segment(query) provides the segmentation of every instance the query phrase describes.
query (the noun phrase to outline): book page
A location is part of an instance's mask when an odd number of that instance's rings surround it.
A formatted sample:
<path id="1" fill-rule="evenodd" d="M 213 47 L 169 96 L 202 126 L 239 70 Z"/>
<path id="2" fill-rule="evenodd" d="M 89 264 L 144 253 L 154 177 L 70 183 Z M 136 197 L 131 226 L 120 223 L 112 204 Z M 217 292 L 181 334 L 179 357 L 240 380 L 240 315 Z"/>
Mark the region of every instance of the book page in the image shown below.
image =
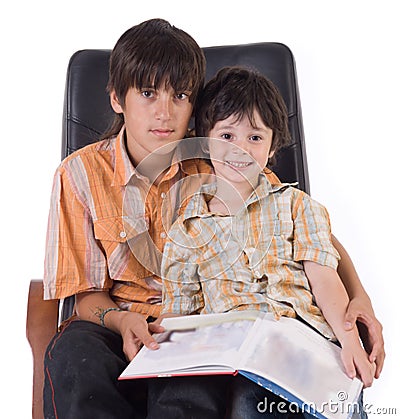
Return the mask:
<path id="1" fill-rule="evenodd" d="M 218 313 L 198 315 L 193 315 L 164 318 L 161 323 L 164 328 L 168 330 L 175 330 L 192 328 L 209 325 L 218 324 L 226 322 L 232 322 L 240 320 L 249 320 L 254 321 L 258 318 L 264 318 L 265 313 L 253 310 L 243 310 L 241 311 L 234 311 L 223 313 Z"/>
<path id="2" fill-rule="evenodd" d="M 229 316 L 219 315 L 210 315 L 177 317 L 164 319 L 162 324 L 167 330 L 162 333 L 153 335 L 160 345 L 160 349 L 153 351 L 143 347 L 122 374 L 120 378 L 137 378 L 145 376 L 178 375 L 202 373 L 221 373 L 225 372 L 234 373 L 239 351 L 245 337 L 249 332 L 254 323 L 254 316 L 238 312 Z"/>
<path id="3" fill-rule="evenodd" d="M 352 409 L 361 389 L 362 385 L 358 379 L 354 381 L 347 376 L 343 369 L 340 357 L 340 348 L 323 337 L 306 325 L 295 319 L 283 318 L 277 321 L 267 315 L 264 320 L 257 320 L 255 327 L 251 333 L 257 338 L 248 343 L 246 351 L 243 351 L 243 358 L 238 369 L 250 372 L 266 378 L 279 387 L 283 388 L 296 397 L 320 410 L 326 410 L 327 417 L 347 417 L 346 413 L 341 411 Z M 274 392 L 274 387 L 260 379 L 258 383 Z M 331 406 L 336 403 L 337 409 L 328 407 L 329 402 Z M 276 393 L 282 395 L 278 387 Z M 350 406 L 342 406 L 343 402 Z M 332 410 L 337 410 L 337 414 Z"/>

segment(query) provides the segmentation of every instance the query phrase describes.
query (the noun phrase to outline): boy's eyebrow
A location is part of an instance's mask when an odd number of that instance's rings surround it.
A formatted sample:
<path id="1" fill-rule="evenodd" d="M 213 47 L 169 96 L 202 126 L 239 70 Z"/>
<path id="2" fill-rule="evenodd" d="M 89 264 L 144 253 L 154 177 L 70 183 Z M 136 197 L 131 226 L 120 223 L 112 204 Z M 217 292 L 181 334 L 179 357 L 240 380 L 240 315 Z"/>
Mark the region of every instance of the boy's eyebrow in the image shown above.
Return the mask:
<path id="1" fill-rule="evenodd" d="M 255 131 L 259 131 L 262 132 L 267 131 L 272 128 L 268 127 L 252 127 Z"/>
<path id="2" fill-rule="evenodd" d="M 220 130 L 231 129 L 235 127 L 235 124 L 229 124 L 219 127 L 218 130 Z M 252 128 L 253 130 L 263 132 L 261 131 L 266 131 L 266 129 L 262 127 L 252 126 Z M 272 128 L 266 127 L 270 129 Z"/>
<path id="3" fill-rule="evenodd" d="M 138 90 L 160 90 L 160 87 L 158 88 L 155 87 L 155 85 L 143 85 L 145 86 L 137 87 L 135 88 Z M 171 88 L 172 90 L 177 93 L 179 92 L 179 93 L 183 92 L 190 95 L 191 94 L 193 93 L 193 90 L 190 88 L 174 89 L 172 86 Z"/>
<path id="4" fill-rule="evenodd" d="M 233 125 L 235 124 L 226 124 L 228 125 L 224 125 L 218 128 L 218 130 L 221 130 L 230 129 L 235 126 Z"/>

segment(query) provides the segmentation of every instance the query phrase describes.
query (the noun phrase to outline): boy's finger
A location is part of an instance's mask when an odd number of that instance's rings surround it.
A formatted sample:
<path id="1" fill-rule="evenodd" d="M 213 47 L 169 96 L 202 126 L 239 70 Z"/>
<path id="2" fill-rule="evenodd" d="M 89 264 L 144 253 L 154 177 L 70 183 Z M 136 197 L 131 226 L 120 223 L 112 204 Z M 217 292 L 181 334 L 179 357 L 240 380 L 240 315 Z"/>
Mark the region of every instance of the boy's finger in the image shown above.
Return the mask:
<path id="1" fill-rule="evenodd" d="M 143 344 L 148 348 L 152 350 L 154 350 L 159 349 L 159 345 L 154 338 L 149 335 L 149 337 L 142 340 Z"/>
<path id="2" fill-rule="evenodd" d="M 150 349 L 154 350 L 159 348 L 158 344 L 155 340 L 150 334 L 149 331 L 150 325 L 146 324 L 148 323 L 144 323 L 135 329 L 135 334 L 137 338 L 137 339 Z"/>
<path id="3" fill-rule="evenodd" d="M 346 355 L 342 349 L 341 356 L 341 357 L 346 374 L 351 378 L 354 378 L 356 375 L 356 369 L 354 363 L 353 357 L 351 356 Z"/>
<path id="4" fill-rule="evenodd" d="M 379 350 L 378 345 L 375 345 L 369 357 L 370 362 L 375 362 L 376 366 L 376 369 L 374 377 L 377 379 L 380 375 L 382 371 L 384 363 L 385 358 L 385 354 L 384 350 Z"/>
<path id="5" fill-rule="evenodd" d="M 370 354 L 369 352 L 369 357 L 368 357 L 370 362 L 376 362 L 378 357 L 379 350 L 379 346 L 376 341 L 371 349 Z"/>
<path id="6" fill-rule="evenodd" d="M 155 333 L 160 333 L 165 331 L 165 328 L 159 324 L 154 322 L 150 323 L 149 322 L 148 328 L 150 332 Z"/>
<path id="7" fill-rule="evenodd" d="M 344 322 L 344 326 L 345 330 L 349 330 L 353 329 L 356 323 L 357 317 L 351 312 L 347 311 L 345 315 Z"/>
<path id="8" fill-rule="evenodd" d="M 128 360 L 131 361 L 136 355 L 139 349 L 137 345 L 135 344 L 127 345 L 129 344 L 125 345 L 124 346 L 124 352 Z"/>
<path id="9" fill-rule="evenodd" d="M 360 375 L 361 375 L 361 379 L 364 385 L 364 388 L 367 388 L 372 386 L 374 374 L 373 371 L 368 371 L 367 369 L 363 371 L 362 371 Z"/>
<path id="10" fill-rule="evenodd" d="M 124 339 L 123 344 L 123 350 L 128 360 L 130 361 L 135 357 L 141 346 L 141 342 L 133 335 L 129 335 L 129 337 Z"/>

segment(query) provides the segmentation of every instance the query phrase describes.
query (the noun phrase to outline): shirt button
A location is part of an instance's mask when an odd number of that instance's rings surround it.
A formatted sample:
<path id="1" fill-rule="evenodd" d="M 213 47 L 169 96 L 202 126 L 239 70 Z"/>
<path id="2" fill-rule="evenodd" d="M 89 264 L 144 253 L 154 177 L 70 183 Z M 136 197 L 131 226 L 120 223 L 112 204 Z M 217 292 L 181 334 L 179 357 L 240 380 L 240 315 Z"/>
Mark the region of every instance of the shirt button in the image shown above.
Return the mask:
<path id="1" fill-rule="evenodd" d="M 164 232 L 160 233 L 160 237 L 164 239 L 165 237 L 166 239 L 166 234 L 167 233 Z"/>
<path id="2" fill-rule="evenodd" d="M 125 231 L 121 231 L 119 235 L 121 239 L 122 238 L 125 238 L 126 236 L 126 232 Z"/>
<path id="3" fill-rule="evenodd" d="M 160 195 L 163 200 L 166 196 L 166 193 L 164 192 L 163 191 Z"/>

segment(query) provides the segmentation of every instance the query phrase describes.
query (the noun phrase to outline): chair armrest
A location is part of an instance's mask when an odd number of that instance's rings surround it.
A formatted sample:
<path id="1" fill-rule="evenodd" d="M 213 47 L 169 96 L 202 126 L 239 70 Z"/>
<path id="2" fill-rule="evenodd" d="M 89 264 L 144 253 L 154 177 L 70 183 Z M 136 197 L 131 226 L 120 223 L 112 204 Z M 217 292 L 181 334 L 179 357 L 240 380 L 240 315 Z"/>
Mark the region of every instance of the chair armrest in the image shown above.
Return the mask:
<path id="1" fill-rule="evenodd" d="M 32 417 L 35 419 L 43 418 L 43 395 L 44 373 L 43 369 L 44 355 L 46 349 L 51 339 L 57 331 L 58 315 L 58 300 L 52 300 L 47 301 L 43 300 L 43 284 L 42 280 L 31 280 L 29 290 L 27 312 L 26 331 L 26 335 L 32 350 L 33 358 L 33 382 Z"/>

